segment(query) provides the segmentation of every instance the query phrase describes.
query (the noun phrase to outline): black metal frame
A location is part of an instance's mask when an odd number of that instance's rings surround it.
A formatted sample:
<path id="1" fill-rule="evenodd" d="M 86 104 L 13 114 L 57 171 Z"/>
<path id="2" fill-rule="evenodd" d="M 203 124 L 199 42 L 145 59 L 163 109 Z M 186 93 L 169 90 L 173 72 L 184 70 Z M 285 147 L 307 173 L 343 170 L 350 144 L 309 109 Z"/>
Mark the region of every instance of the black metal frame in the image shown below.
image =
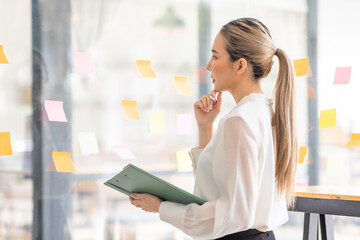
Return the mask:
<path id="1" fill-rule="evenodd" d="M 294 208 L 289 209 L 289 211 L 301 212 L 305 212 L 304 219 L 304 223 L 303 240 L 317 240 L 319 236 L 319 226 L 320 224 L 321 240 L 334 240 L 334 229 L 333 224 L 332 215 L 346 216 L 353 217 L 360 217 L 360 201 L 343 200 L 315 198 L 307 197 L 297 197 L 296 202 Z"/>

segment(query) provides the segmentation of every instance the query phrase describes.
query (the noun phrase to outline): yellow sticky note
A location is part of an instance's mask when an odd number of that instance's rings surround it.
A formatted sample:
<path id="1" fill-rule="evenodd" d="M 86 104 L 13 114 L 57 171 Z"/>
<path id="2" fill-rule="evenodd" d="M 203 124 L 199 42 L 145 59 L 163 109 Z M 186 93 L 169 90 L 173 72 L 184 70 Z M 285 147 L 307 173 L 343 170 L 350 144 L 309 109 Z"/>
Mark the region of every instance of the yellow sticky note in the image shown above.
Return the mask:
<path id="1" fill-rule="evenodd" d="M 149 113 L 149 120 L 150 128 L 150 132 L 154 134 L 160 134 L 164 133 L 164 114 L 160 113 Z"/>
<path id="2" fill-rule="evenodd" d="M 75 169 L 72 162 L 71 157 L 71 153 L 69 152 L 52 152 L 52 156 L 57 172 L 75 172 Z"/>
<path id="3" fill-rule="evenodd" d="M 0 45 L 0 63 L 3 64 L 8 64 L 8 61 L 4 53 L 3 49 L 3 45 Z"/>
<path id="4" fill-rule="evenodd" d="M 351 139 L 349 141 L 346 145 L 345 147 L 349 148 L 352 147 L 360 147 L 360 133 L 352 133 Z"/>
<path id="5" fill-rule="evenodd" d="M 331 110 L 326 110 L 320 111 L 320 115 L 319 128 L 325 128 L 332 127 L 336 126 L 336 109 L 329 109 Z"/>
<path id="6" fill-rule="evenodd" d="M 327 175 L 330 176 L 342 176 L 344 175 L 345 167 L 345 162 L 343 158 L 329 157 L 327 159 Z"/>
<path id="7" fill-rule="evenodd" d="M 147 78 L 155 78 L 156 76 L 156 75 L 151 65 L 151 61 L 149 60 L 136 60 L 136 64 L 140 72 L 142 77 Z"/>
<path id="8" fill-rule="evenodd" d="M 184 172 L 187 171 L 192 171 L 192 164 L 191 159 L 188 153 L 189 152 L 183 151 L 177 151 L 176 156 L 178 171 Z"/>
<path id="9" fill-rule="evenodd" d="M 121 103 L 123 111 L 127 120 L 139 120 L 139 115 L 137 106 L 137 102 L 134 100 L 122 100 Z"/>
<path id="10" fill-rule="evenodd" d="M 175 76 L 174 79 L 175 84 L 177 92 L 180 95 L 191 95 L 191 92 L 190 87 L 188 81 L 188 77 L 184 76 Z"/>
<path id="11" fill-rule="evenodd" d="M 310 70 L 310 71 L 308 70 L 309 66 L 309 59 L 307 56 L 306 58 L 296 59 L 298 60 L 293 60 L 293 63 L 295 71 L 295 75 L 298 76 L 306 76 L 311 74 L 312 76 L 311 69 Z"/>
<path id="12" fill-rule="evenodd" d="M 300 146 L 299 151 L 298 163 L 301 164 L 304 162 L 305 156 L 307 151 L 307 147 L 305 146 Z"/>
<path id="13" fill-rule="evenodd" d="M 12 152 L 12 150 L 10 138 L 10 132 L 0 132 L 0 156 L 5 156 L 14 154 Z"/>

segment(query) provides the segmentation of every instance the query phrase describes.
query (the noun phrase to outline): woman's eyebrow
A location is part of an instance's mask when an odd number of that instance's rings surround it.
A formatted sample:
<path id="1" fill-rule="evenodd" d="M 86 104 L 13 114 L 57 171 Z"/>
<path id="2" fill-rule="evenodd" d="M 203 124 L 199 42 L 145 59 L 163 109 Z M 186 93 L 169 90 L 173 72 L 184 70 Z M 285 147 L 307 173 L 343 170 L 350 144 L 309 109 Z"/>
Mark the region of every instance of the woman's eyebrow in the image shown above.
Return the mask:
<path id="1" fill-rule="evenodd" d="M 214 53 L 219 53 L 214 49 L 212 49 L 213 54 Z"/>

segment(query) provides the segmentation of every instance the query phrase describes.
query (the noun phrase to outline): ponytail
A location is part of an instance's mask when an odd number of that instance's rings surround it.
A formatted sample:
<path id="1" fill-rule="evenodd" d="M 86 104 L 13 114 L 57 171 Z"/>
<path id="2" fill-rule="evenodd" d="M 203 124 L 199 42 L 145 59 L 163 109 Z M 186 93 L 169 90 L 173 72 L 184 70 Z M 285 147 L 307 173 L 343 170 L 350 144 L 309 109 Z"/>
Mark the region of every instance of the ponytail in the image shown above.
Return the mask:
<path id="1" fill-rule="evenodd" d="M 281 194 L 285 192 L 288 207 L 292 207 L 295 202 L 295 178 L 297 163 L 297 151 L 298 147 L 296 130 L 295 107 L 295 81 L 294 72 L 290 58 L 287 55 L 282 49 L 277 49 L 276 54 L 279 61 L 279 71 L 274 91 L 275 95 L 275 112 L 272 120 L 274 128 L 274 141 L 276 161 L 275 170 L 275 175 L 278 193 Z"/>

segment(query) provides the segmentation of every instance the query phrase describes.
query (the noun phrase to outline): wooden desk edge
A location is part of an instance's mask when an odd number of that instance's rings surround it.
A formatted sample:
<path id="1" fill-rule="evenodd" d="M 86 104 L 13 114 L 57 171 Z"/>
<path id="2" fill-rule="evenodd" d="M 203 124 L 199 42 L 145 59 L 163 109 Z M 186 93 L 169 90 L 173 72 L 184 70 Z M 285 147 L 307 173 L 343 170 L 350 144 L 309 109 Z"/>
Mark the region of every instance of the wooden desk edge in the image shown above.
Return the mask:
<path id="1" fill-rule="evenodd" d="M 325 199 L 342 200 L 347 200 L 356 201 L 360 201 L 360 196 L 343 195 L 339 194 L 330 194 L 318 193 L 300 192 L 296 192 L 295 195 L 296 197 L 313 198 Z"/>

